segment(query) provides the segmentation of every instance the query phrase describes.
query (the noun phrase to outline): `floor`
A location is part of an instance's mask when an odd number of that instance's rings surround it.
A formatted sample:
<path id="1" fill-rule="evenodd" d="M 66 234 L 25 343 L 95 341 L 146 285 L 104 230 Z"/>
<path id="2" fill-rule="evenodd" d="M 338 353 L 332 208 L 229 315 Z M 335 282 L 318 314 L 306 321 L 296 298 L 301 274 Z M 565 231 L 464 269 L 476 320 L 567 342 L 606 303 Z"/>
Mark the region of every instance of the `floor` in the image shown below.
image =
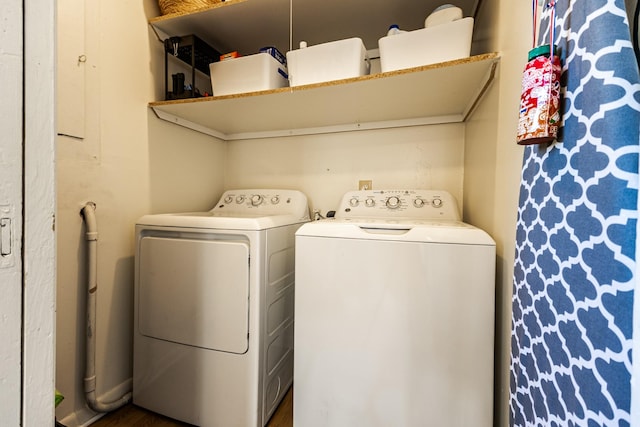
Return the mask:
<path id="1" fill-rule="evenodd" d="M 118 410 L 105 416 L 93 424 L 92 427 L 186 427 L 191 425 L 156 414 L 131 404 L 129 404 Z M 290 389 L 269 422 L 266 427 L 293 427 L 293 394 L 292 389 Z"/>

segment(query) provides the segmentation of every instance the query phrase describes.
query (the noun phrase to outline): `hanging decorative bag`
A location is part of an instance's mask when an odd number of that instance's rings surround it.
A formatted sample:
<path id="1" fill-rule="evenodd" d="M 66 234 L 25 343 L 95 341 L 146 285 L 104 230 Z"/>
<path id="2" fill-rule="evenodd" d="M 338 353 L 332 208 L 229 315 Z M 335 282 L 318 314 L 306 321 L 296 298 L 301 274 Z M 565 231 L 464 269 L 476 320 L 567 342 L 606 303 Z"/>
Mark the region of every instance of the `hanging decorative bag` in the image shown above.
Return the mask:
<path id="1" fill-rule="evenodd" d="M 529 53 L 528 60 L 523 76 L 518 128 L 517 143 L 523 145 L 550 143 L 556 139 L 561 116 L 560 109 L 560 87 L 561 63 L 554 44 L 555 34 L 555 1 L 550 2 L 547 7 L 551 8 L 549 38 L 549 44 L 536 47 L 537 7 L 536 0 L 532 0 L 533 6 L 533 48 Z"/>
<path id="2" fill-rule="evenodd" d="M 210 6 L 221 2 L 223 0 L 158 0 L 159 7 L 162 15 L 170 14 L 175 13 L 187 13 L 192 12 L 199 9 L 210 7 Z"/>

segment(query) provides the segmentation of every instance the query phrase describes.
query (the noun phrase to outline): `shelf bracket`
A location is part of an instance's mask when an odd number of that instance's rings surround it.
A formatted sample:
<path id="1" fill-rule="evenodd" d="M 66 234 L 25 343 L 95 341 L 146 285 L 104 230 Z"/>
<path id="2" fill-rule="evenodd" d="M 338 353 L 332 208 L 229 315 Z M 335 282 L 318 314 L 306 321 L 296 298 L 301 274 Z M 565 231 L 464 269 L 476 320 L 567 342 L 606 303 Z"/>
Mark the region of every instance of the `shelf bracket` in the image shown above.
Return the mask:
<path id="1" fill-rule="evenodd" d="M 171 123 L 196 131 L 222 140 L 227 141 L 228 139 L 228 135 L 207 127 L 190 121 L 166 112 L 157 107 L 151 107 L 158 118 Z"/>
<path id="2" fill-rule="evenodd" d="M 450 123 L 458 123 L 463 121 L 463 116 L 457 114 L 445 116 L 427 117 L 398 120 L 358 123 L 306 128 L 289 129 L 253 132 L 246 132 L 227 134 L 218 131 L 182 118 L 166 112 L 158 107 L 152 107 L 157 117 L 162 120 L 226 141 L 297 136 L 373 130 Z"/>
<path id="3" fill-rule="evenodd" d="M 487 73 L 484 79 L 484 83 L 482 85 L 478 90 L 476 94 L 473 98 L 473 102 L 471 102 L 463 114 L 463 121 L 466 121 L 473 112 L 485 94 L 493 83 L 499 62 L 498 60 L 494 60 L 491 64 L 490 68 Z"/>

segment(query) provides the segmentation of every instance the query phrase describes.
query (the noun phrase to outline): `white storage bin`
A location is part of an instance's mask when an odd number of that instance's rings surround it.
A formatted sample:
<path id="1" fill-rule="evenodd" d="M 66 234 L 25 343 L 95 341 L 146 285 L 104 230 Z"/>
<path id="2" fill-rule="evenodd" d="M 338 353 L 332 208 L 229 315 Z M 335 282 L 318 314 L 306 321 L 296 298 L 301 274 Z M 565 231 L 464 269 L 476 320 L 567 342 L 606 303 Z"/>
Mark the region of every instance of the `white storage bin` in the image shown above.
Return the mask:
<path id="1" fill-rule="evenodd" d="M 470 53 L 474 19 L 470 17 L 431 27 L 384 37 L 379 40 L 381 71 L 384 72 L 415 67 L 469 57 Z"/>
<path id="2" fill-rule="evenodd" d="M 281 63 L 268 53 L 260 53 L 252 55 L 224 60 L 219 62 L 211 63 L 209 67 L 211 76 L 213 95 L 218 96 L 280 88 L 288 86 L 287 73 L 287 67 Z"/>
<path id="3" fill-rule="evenodd" d="M 297 86 L 361 76 L 369 73 L 369 62 L 365 47 L 360 38 L 350 38 L 316 45 L 287 52 L 286 56 L 288 65 L 290 86 Z"/>

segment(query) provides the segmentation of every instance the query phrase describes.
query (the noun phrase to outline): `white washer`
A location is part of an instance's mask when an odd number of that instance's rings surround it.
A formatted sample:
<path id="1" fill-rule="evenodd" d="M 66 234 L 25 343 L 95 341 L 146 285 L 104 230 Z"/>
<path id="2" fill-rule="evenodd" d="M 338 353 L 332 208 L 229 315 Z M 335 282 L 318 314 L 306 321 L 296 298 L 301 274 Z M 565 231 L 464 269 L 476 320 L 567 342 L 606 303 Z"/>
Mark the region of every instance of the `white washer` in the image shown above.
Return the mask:
<path id="1" fill-rule="evenodd" d="M 489 427 L 493 425 L 493 375 L 495 243 L 484 231 L 460 221 L 455 199 L 444 191 L 408 190 L 350 192 L 344 196 L 334 218 L 305 224 L 296 232 L 296 263 L 294 387 L 294 426 L 299 427 L 404 427 L 440 426 L 455 427 Z"/>
<path id="2" fill-rule="evenodd" d="M 295 231 L 310 218 L 306 196 L 296 190 L 235 190 L 225 192 L 216 206 L 209 212 L 151 215 L 143 216 L 136 225 L 136 259 L 135 264 L 133 401 L 136 405 L 194 425 L 212 427 L 263 427 L 292 383 L 293 355 L 294 257 Z"/>

